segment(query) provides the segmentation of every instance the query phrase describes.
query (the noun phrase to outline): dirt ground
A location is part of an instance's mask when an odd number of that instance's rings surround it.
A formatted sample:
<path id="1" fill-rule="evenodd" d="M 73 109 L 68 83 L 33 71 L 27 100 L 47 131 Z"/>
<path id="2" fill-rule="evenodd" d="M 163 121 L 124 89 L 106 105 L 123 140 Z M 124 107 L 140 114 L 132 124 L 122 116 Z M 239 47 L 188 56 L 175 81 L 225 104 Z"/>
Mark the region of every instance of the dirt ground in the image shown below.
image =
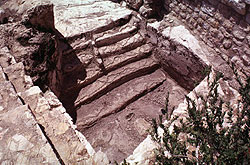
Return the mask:
<path id="1" fill-rule="evenodd" d="M 151 126 L 151 122 L 152 118 L 157 118 L 161 113 L 161 108 L 164 108 L 167 93 L 169 92 L 170 96 L 170 109 L 175 106 L 175 107 L 184 100 L 185 94 L 189 93 L 177 84 L 177 83 L 166 75 L 167 79 L 163 84 L 151 92 L 142 97 L 129 105 L 126 108 L 119 112 L 111 115 L 100 120 L 94 125 L 90 128 L 86 129 L 82 132 L 85 135 L 87 139 L 95 149 L 96 151 L 100 150 L 106 153 L 111 161 L 115 161 L 119 162 L 131 154 L 132 154 L 134 149 L 145 139 L 148 134 L 148 130 Z"/>

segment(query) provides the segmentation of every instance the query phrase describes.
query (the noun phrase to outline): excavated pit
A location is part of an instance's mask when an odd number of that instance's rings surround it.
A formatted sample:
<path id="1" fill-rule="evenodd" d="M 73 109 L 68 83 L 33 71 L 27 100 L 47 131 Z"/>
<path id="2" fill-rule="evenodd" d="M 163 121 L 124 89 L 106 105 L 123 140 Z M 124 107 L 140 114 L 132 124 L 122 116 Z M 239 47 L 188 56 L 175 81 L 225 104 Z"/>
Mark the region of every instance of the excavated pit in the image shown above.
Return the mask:
<path id="1" fill-rule="evenodd" d="M 107 154 L 108 158 L 113 162 L 115 161 L 119 162 L 131 155 L 136 147 L 145 139 L 151 126 L 151 120 L 158 117 L 161 113 L 161 110 L 165 105 L 166 96 L 169 92 L 169 109 L 176 107 L 184 100 L 186 94 L 194 88 L 194 83 L 202 80 L 206 76 L 199 73 L 206 67 L 193 52 L 184 46 L 154 31 L 147 21 L 135 13 L 131 12 L 127 12 L 125 16 L 98 28 L 72 37 L 66 30 L 64 34 L 56 30 L 52 33 L 43 33 L 41 34 L 35 31 L 30 34 L 30 30 L 25 30 L 24 25 L 16 29 L 19 34 L 14 42 L 21 44 L 27 43 L 21 53 L 26 54 L 34 44 L 37 44 L 37 50 L 33 50 L 29 60 L 24 61 L 26 72 L 40 88 L 46 90 L 45 84 L 57 95 L 76 125 L 78 130 L 84 135 L 96 151 L 100 150 Z M 16 55 L 20 54 L 20 50 L 13 47 L 11 49 Z"/>
<path id="2" fill-rule="evenodd" d="M 107 25 L 81 35 L 72 37 L 65 37 L 57 30 L 52 33 L 45 32 L 41 34 L 35 31 L 30 34 L 30 30 L 25 30 L 26 27 L 22 26 L 18 27 L 16 31 L 21 34 L 13 42 L 20 44 L 26 44 L 22 50 L 16 49 L 14 46 L 10 48 L 14 54 L 26 54 L 34 44 L 40 45 L 33 50 L 29 60 L 24 61 L 26 72 L 33 80 L 34 84 L 45 90 L 47 89 L 46 84 L 57 95 L 76 125 L 78 130 L 84 135 L 96 151 L 100 150 L 107 154 L 108 158 L 113 162 L 115 161 L 119 162 L 131 155 L 136 147 L 145 139 L 151 126 L 151 120 L 158 117 L 161 113 L 161 110 L 165 105 L 166 96 L 169 92 L 169 109 L 176 107 L 184 100 L 186 94 L 194 88 L 194 83 L 203 79 L 199 72 L 204 69 L 204 65 L 185 47 L 155 32 L 147 26 L 147 21 L 136 14 L 132 13 L 127 16 L 119 19 Z M 187 73 L 183 74 L 183 68 L 187 68 Z M 17 45 L 10 42 L 9 45 Z M 28 33 L 30 36 L 26 37 Z"/>
<path id="3" fill-rule="evenodd" d="M 165 54 L 161 51 L 162 45 L 167 39 L 158 36 L 153 32 L 149 33 L 146 25 L 146 21 L 134 15 L 130 15 L 124 19 L 119 20 L 112 25 L 91 33 L 87 33 L 76 38 L 64 40 L 61 44 L 63 48 L 62 52 L 64 69 L 62 89 L 60 99 L 77 126 L 77 128 L 87 139 L 96 151 L 100 150 L 104 152 L 112 162 L 117 161 L 119 162 L 131 154 L 136 147 L 145 139 L 151 126 L 151 120 L 158 117 L 161 113 L 161 110 L 165 105 L 166 96 L 169 92 L 170 108 L 171 109 L 183 101 L 186 94 L 193 88 L 194 81 L 186 77 L 193 77 L 200 81 L 203 77 L 193 71 L 192 76 L 188 75 L 183 75 L 173 66 L 166 67 L 167 64 L 160 62 L 161 58 Z M 160 38 L 157 43 L 151 42 L 152 38 Z M 189 50 L 183 49 L 183 55 Z M 184 81 L 191 81 L 191 85 Z M 189 63 L 186 65 L 193 65 Z M 171 51 L 176 52 L 176 50 Z"/>
<path id="4" fill-rule="evenodd" d="M 151 126 L 151 120 L 161 115 L 161 110 L 165 105 L 166 96 L 169 92 L 169 110 L 173 109 L 183 102 L 185 96 L 205 77 L 209 64 L 216 71 L 222 71 L 228 80 L 232 73 L 226 62 L 211 49 L 191 34 L 187 27 L 172 15 L 162 15 L 164 20 L 157 19 L 147 20 L 136 12 L 113 3 L 97 1 L 93 3 L 88 2 L 77 5 L 63 5 L 57 4 L 53 11 L 53 5 L 39 6 L 31 11 L 28 17 L 21 21 L 14 23 L 3 21 L 6 25 L 0 27 L 0 31 L 3 38 L 2 45 L 6 46 L 1 49 L 0 56 L 1 65 L 4 69 L 6 79 L 11 80 L 16 91 L 20 94 L 20 98 L 23 104 L 29 103 L 30 109 L 42 116 L 37 118 L 43 133 L 49 142 L 61 163 L 76 161 L 83 158 L 84 151 L 78 152 L 79 145 L 84 141 L 85 145 L 91 144 L 90 149 L 100 150 L 106 154 L 112 163 L 121 161 L 131 155 L 134 150 L 146 137 Z M 39 97 L 51 102 L 43 112 L 38 111 L 30 99 L 31 96 L 38 95 L 39 90 Z M 75 129 L 75 125 L 71 122 L 71 118 L 79 131 L 87 138 L 88 142 Z M 99 7 L 107 4 L 109 5 L 100 12 Z M 69 127 L 65 122 L 66 117 L 72 130 L 67 131 Z M 162 12 L 158 10 L 155 14 L 160 16 Z M 61 102 L 66 109 L 67 113 L 64 112 Z M 87 9 L 96 10 L 94 14 Z M 52 90 L 56 96 L 50 92 L 45 90 Z M 76 11 L 72 16 L 71 9 Z M 54 96 L 57 104 L 52 101 Z M 39 16 L 35 11 L 40 11 Z M 21 75 L 18 80 L 16 75 Z M 77 159 L 71 155 L 77 155 Z M 67 146 L 61 145 L 66 142 Z M 60 98 L 61 103 L 56 99 Z M 70 151 L 64 149 L 68 147 Z"/>

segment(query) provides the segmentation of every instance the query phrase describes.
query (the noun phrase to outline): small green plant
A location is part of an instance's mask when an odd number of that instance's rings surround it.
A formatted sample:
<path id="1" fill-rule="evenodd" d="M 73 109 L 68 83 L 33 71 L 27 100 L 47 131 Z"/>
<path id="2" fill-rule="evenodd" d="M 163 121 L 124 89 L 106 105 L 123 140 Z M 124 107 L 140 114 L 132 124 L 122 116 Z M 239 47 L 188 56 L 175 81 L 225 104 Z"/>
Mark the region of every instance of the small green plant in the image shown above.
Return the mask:
<path id="1" fill-rule="evenodd" d="M 161 110 L 164 114 L 160 116 L 158 121 L 155 119 L 152 120 L 152 128 L 151 135 L 152 139 L 158 143 L 160 147 L 155 152 L 155 164 L 160 164 L 164 165 L 171 164 L 244 164 L 250 164 L 250 134 L 249 130 L 250 126 L 250 76 L 243 82 L 237 72 L 234 65 L 232 64 L 232 69 L 240 86 L 239 91 L 241 98 L 238 102 L 238 108 L 230 107 L 230 103 L 225 103 L 222 98 L 219 97 L 218 90 L 219 85 L 218 81 L 223 75 L 219 73 L 216 76 L 215 80 L 209 84 L 209 91 L 206 97 L 201 97 L 201 105 L 198 106 L 196 102 L 190 98 L 186 96 L 187 104 L 187 110 L 188 114 L 185 122 L 178 118 L 178 116 L 169 120 L 168 124 L 162 124 L 163 116 L 166 116 L 168 109 L 168 96 L 167 98 L 165 110 Z M 179 126 L 174 125 L 174 130 L 170 133 L 170 126 L 179 119 Z M 158 127 L 162 128 L 163 132 L 163 136 L 158 135 Z M 237 116 L 236 120 L 233 120 L 233 116 Z M 225 104 L 227 110 L 224 112 Z M 181 138 L 183 134 L 185 138 Z M 193 150 L 189 149 L 193 146 Z"/>

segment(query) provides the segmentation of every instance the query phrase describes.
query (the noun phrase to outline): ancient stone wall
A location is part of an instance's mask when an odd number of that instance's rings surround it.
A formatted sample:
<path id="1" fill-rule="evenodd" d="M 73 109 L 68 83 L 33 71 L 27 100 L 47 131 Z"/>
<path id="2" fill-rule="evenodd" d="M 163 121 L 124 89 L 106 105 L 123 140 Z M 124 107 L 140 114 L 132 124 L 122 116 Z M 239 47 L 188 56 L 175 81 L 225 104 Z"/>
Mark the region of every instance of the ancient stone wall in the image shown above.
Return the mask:
<path id="1" fill-rule="evenodd" d="M 244 70 L 250 73 L 249 68 L 250 60 L 249 56 L 250 54 L 250 1 L 248 0 L 237 1 L 231 0 L 170 0 L 166 0 L 164 5 L 167 10 L 175 16 L 179 18 L 183 23 L 187 25 L 192 32 L 201 39 L 209 46 L 219 52 L 227 55 L 224 55 L 224 58 L 228 58 L 235 62 L 239 68 L 245 68 Z"/>

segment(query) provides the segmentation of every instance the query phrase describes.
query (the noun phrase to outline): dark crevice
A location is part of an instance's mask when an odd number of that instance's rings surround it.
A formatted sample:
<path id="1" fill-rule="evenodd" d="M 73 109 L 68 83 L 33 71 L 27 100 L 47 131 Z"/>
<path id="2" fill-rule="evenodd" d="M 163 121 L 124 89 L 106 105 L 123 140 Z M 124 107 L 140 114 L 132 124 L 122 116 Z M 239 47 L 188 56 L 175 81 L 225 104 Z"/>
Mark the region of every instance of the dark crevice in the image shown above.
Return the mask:
<path id="1" fill-rule="evenodd" d="M 57 158 L 61 165 L 65 165 L 65 164 L 60 155 L 56 149 L 54 145 L 47 135 L 46 136 L 45 128 L 40 124 L 38 124 L 45 137 L 50 145 Z"/>
<path id="2" fill-rule="evenodd" d="M 25 102 L 23 98 L 18 95 L 18 97 L 22 103 L 24 106 L 25 104 Z"/>

